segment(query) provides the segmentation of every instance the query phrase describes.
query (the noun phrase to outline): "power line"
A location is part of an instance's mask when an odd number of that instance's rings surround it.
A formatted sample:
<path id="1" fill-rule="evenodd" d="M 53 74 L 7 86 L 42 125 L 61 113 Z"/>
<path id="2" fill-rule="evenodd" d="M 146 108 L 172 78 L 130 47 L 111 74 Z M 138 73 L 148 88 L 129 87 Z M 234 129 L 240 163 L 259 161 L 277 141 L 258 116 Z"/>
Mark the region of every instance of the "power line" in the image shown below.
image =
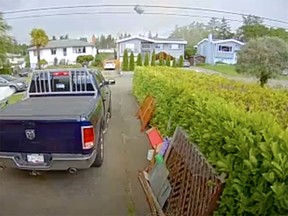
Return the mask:
<path id="1" fill-rule="evenodd" d="M 6 20 L 29 19 L 32 18 L 51 17 L 58 16 L 66 16 L 81 15 L 85 15 L 100 14 L 98 15 L 105 14 L 113 14 L 113 15 L 117 14 L 121 15 L 126 15 L 130 14 L 135 15 L 135 12 L 127 11 L 122 11 L 124 12 L 118 11 L 99 11 L 97 12 L 85 12 L 65 13 L 55 13 L 49 14 L 29 15 L 25 15 L 21 16 L 11 17 L 6 18 Z M 212 19 L 210 18 L 222 19 L 222 17 L 209 16 L 205 15 L 194 15 L 178 13 L 169 13 L 151 12 L 147 12 L 142 14 L 143 15 L 156 15 L 173 16 L 186 17 L 195 18 L 199 18 Z M 240 20 L 227 18 L 224 18 L 228 21 L 237 22 L 241 23 L 244 21 Z M 270 25 L 265 25 L 270 27 L 274 27 L 276 26 Z"/>
<path id="2" fill-rule="evenodd" d="M 112 7 L 135 7 L 135 5 L 129 4 L 103 4 L 99 5 L 84 5 L 64 6 L 55 6 L 51 7 L 35 8 L 18 10 L 14 10 L 3 12 L 3 14 L 13 14 L 18 13 L 33 12 L 40 11 L 55 10 L 72 9 L 87 8 L 91 8 Z M 152 8 L 171 9 L 188 10 L 201 11 L 217 13 L 220 13 L 233 15 L 246 16 L 251 15 L 249 14 L 241 13 L 222 10 L 212 9 L 207 8 L 187 7 L 179 6 L 159 5 L 137 5 L 140 7 Z M 267 17 L 259 16 L 261 18 L 265 20 L 267 20 L 280 23 L 288 24 L 288 21 L 285 21 Z"/>

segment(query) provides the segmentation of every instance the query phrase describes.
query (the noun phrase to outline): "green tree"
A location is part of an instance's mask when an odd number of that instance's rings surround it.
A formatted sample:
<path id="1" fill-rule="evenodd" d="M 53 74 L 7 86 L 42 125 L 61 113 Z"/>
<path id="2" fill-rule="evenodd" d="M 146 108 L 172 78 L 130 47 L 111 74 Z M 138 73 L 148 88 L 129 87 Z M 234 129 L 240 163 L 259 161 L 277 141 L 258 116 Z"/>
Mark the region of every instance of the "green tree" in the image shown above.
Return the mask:
<path id="1" fill-rule="evenodd" d="M 156 66 L 156 57 L 155 50 L 153 50 L 152 55 L 151 62 L 151 66 Z"/>
<path id="2" fill-rule="evenodd" d="M 171 59 L 170 55 L 167 55 L 166 60 L 166 66 L 170 67 L 171 65 Z"/>
<path id="3" fill-rule="evenodd" d="M 37 53 L 38 65 L 39 69 L 41 69 L 40 58 L 40 49 L 41 47 L 45 47 L 48 43 L 49 40 L 47 35 L 45 31 L 43 29 L 39 29 L 35 28 L 31 31 L 30 35 L 31 39 L 31 43 L 36 47 Z"/>
<path id="4" fill-rule="evenodd" d="M 250 74 L 256 76 L 259 80 L 262 87 L 267 83 L 269 79 L 281 74 L 285 68 L 288 68 L 288 44 L 283 40 L 279 38 L 275 37 L 264 37 L 252 39 L 248 42 L 245 45 L 238 53 L 238 61 L 236 67 L 237 73 Z"/>
<path id="5" fill-rule="evenodd" d="M 143 64 L 142 59 L 142 55 L 140 52 L 137 57 L 137 66 L 142 66 Z"/>
<path id="6" fill-rule="evenodd" d="M 214 35 L 218 35 L 219 30 L 220 26 L 220 23 L 217 18 L 213 17 L 208 23 L 206 29 L 210 32 L 208 33 L 212 33 Z"/>
<path id="7" fill-rule="evenodd" d="M 12 45 L 12 38 L 8 36 L 8 31 L 12 29 L 11 28 L 4 20 L 1 13 L 0 14 L 0 68 L 4 66 L 6 63 L 6 53 L 8 52 Z"/>
<path id="8" fill-rule="evenodd" d="M 29 54 L 26 54 L 25 59 L 25 68 L 30 68 L 31 67 Z"/>
<path id="9" fill-rule="evenodd" d="M 37 66 L 39 67 L 39 69 L 43 68 L 44 66 L 48 64 L 46 60 L 45 59 L 41 59 L 38 64 L 41 64 Z"/>
<path id="10" fill-rule="evenodd" d="M 135 67 L 135 61 L 134 54 L 132 51 L 130 55 L 129 67 L 129 71 L 134 71 Z"/>
<path id="11" fill-rule="evenodd" d="M 144 66 L 149 66 L 149 55 L 147 52 L 145 55 Z"/>
<path id="12" fill-rule="evenodd" d="M 162 51 L 159 55 L 159 65 L 162 66 L 164 65 L 164 57 Z"/>
<path id="13" fill-rule="evenodd" d="M 177 65 L 176 58 L 173 59 L 172 67 L 177 67 Z"/>
<path id="14" fill-rule="evenodd" d="M 269 30 L 270 29 L 263 25 L 263 19 L 259 17 L 251 15 L 247 16 L 243 16 L 243 24 L 237 31 L 236 35 L 237 39 L 244 41 L 248 41 L 251 39 L 261 37 L 268 36 Z"/>
<path id="15" fill-rule="evenodd" d="M 95 59 L 94 58 L 92 55 L 81 55 L 77 57 L 76 62 L 80 64 L 84 67 L 86 64 L 86 66 Z"/>
<path id="16" fill-rule="evenodd" d="M 190 48 L 188 46 L 185 50 L 185 57 L 186 59 L 191 57 L 196 54 L 196 49 Z"/>
<path id="17" fill-rule="evenodd" d="M 129 69 L 129 58 L 128 60 L 129 56 L 128 58 L 128 53 L 127 49 L 125 49 L 123 58 L 122 67 L 122 71 L 128 71 Z"/>
<path id="18" fill-rule="evenodd" d="M 183 55 L 181 55 L 179 59 L 178 66 L 179 67 L 183 67 L 184 61 Z"/>
<path id="19" fill-rule="evenodd" d="M 176 26 L 174 30 L 170 35 L 171 38 L 181 38 L 185 39 L 188 43 L 188 45 L 186 46 L 193 47 L 200 41 L 205 38 L 207 38 L 210 32 L 207 28 L 205 24 L 197 22 L 192 22 L 191 24 L 184 26 L 178 27 L 180 26 Z"/>

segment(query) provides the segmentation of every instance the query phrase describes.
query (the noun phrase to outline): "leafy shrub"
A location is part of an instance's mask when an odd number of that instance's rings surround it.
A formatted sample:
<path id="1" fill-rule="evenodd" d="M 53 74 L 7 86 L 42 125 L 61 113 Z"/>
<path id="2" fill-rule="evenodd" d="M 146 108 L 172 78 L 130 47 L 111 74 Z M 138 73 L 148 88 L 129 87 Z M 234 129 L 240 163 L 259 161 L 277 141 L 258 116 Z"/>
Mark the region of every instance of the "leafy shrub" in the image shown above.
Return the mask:
<path id="1" fill-rule="evenodd" d="M 76 62 L 82 65 L 82 66 L 87 65 L 94 60 L 94 57 L 91 55 L 81 55 L 77 57 Z"/>
<path id="2" fill-rule="evenodd" d="M 262 89 L 261 87 L 233 82 L 217 76 L 212 76 L 168 68 L 158 67 L 153 69 L 149 68 L 136 68 L 133 80 L 133 92 L 138 100 L 143 100 L 148 93 L 156 98 L 156 112 L 151 124 L 157 126 L 163 135 L 172 135 L 177 125 L 182 126 L 187 132 L 193 142 L 197 144 L 203 153 L 219 173 L 223 173 L 227 175 L 225 188 L 222 194 L 219 208 L 213 215 L 285 215 L 288 211 L 288 132 L 282 129 L 271 113 L 257 110 L 253 112 L 248 112 L 234 103 L 237 99 L 245 105 L 244 96 L 238 99 L 238 94 L 247 94 L 246 98 L 253 99 L 251 105 L 258 99 L 253 97 L 253 91 L 244 93 L 240 90 Z M 223 89 L 226 89 L 225 94 L 231 94 L 230 98 L 236 97 L 232 103 L 223 96 Z M 264 94 L 278 95 L 278 91 L 269 89 Z M 228 89 L 234 87 L 232 94 Z M 266 103 L 267 107 L 274 105 Z M 240 92 L 236 94 L 235 88 Z M 277 100 L 270 103 L 276 103 Z"/>
<path id="3" fill-rule="evenodd" d="M 0 74 L 11 74 L 12 72 L 12 71 L 11 67 L 7 65 L 8 66 L 3 66 L 0 70 Z"/>

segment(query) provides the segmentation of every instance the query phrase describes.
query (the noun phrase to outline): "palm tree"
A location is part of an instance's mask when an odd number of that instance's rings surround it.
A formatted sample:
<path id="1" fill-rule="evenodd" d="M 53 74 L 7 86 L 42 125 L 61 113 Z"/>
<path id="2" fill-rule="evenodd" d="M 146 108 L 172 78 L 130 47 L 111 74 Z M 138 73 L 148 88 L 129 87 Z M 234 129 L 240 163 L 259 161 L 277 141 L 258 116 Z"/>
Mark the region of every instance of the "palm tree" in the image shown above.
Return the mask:
<path id="1" fill-rule="evenodd" d="M 41 68 L 40 60 L 41 62 L 40 55 L 40 48 L 46 46 L 48 43 L 49 39 L 46 33 L 43 29 L 39 29 L 35 28 L 31 31 L 30 35 L 31 39 L 31 43 L 35 46 L 36 46 L 37 52 L 37 54 L 38 66 L 40 70 Z"/>

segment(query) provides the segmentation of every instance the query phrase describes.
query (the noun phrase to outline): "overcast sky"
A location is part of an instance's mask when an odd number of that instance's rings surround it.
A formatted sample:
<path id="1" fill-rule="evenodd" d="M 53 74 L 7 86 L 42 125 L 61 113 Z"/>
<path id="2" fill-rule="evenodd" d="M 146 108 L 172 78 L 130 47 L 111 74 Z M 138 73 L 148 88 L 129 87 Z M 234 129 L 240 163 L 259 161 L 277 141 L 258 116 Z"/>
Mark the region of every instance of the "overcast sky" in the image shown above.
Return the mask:
<path id="1" fill-rule="evenodd" d="M 29 32 L 35 27 L 45 29 L 50 38 L 53 34 L 57 36 L 67 34 L 71 37 L 75 37 L 86 36 L 90 39 L 93 34 L 97 35 L 102 34 L 116 34 L 122 32 L 138 33 L 151 30 L 153 34 L 157 33 L 163 36 L 168 36 L 173 29 L 175 25 L 183 25 L 191 23 L 193 21 L 198 21 L 206 23 L 209 20 L 201 18 L 193 18 L 157 15 L 143 15 L 133 14 L 125 15 L 113 14 L 115 15 L 107 14 L 79 15 L 46 17 L 10 20 L 8 18 L 19 16 L 38 14 L 65 13 L 85 12 L 110 11 L 129 11 L 133 12 L 133 7 L 125 8 L 99 8 L 60 10 L 10 14 L 4 15 L 9 25 L 13 27 L 11 34 L 20 42 L 29 42 Z M 164 5 L 198 7 L 213 9 L 217 9 L 255 15 L 272 18 L 285 21 L 288 21 L 288 0 L 241 0 L 241 1 L 227 0 L 153 0 L 82 0 L 0 0 L 0 11 L 4 12 L 15 10 L 44 7 L 92 4 L 133 4 Z M 170 9 L 156 9 L 146 8 L 145 12 L 183 13 L 188 14 L 221 17 L 225 16 L 226 18 L 242 20 L 240 16 L 217 13 L 207 12 Z M 281 27 L 288 29 L 288 24 L 284 24 L 273 22 L 265 22 L 268 24 Z M 231 22 L 231 26 L 235 28 L 242 23 L 236 22 Z"/>

